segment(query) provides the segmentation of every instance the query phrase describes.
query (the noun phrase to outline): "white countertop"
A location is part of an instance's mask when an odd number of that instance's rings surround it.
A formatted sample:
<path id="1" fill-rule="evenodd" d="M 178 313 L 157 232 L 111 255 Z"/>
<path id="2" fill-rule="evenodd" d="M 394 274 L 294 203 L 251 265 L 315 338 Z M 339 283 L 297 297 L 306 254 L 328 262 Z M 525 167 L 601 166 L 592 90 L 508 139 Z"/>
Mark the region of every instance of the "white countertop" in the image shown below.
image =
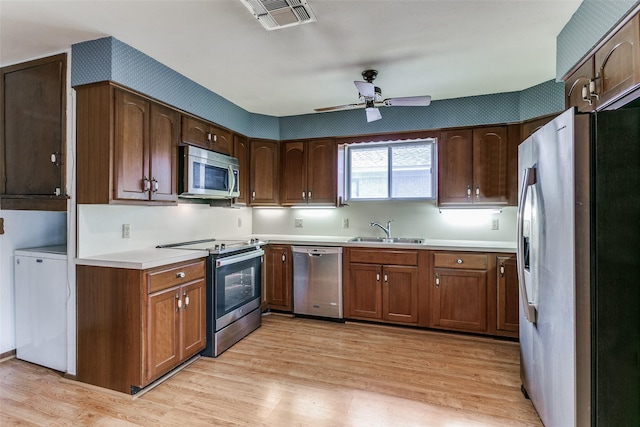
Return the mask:
<path id="1" fill-rule="evenodd" d="M 76 259 L 76 265 L 82 265 L 143 270 L 179 262 L 188 261 L 209 256 L 208 251 L 200 250 L 190 250 L 166 248 L 152 248 L 148 249 L 144 249 L 105 254 Z"/>
<path id="2" fill-rule="evenodd" d="M 464 240 L 449 240 L 427 239 L 421 244 L 407 244 L 375 242 L 349 242 L 352 237 L 338 236 L 284 235 L 254 235 L 267 243 L 274 244 L 321 245 L 332 246 L 355 247 L 372 247 L 410 249 L 448 250 L 459 251 L 492 252 L 516 253 L 516 243 L 508 241 L 486 241 Z"/>

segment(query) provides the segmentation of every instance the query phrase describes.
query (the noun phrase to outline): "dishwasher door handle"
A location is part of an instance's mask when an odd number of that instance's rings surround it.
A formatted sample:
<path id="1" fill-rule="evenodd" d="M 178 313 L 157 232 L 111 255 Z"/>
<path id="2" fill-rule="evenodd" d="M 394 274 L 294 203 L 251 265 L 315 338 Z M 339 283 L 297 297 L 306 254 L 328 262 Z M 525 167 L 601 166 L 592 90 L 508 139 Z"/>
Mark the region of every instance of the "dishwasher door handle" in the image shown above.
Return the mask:
<path id="1" fill-rule="evenodd" d="M 308 255 L 311 257 L 320 257 L 324 254 L 320 253 L 309 253 Z"/>

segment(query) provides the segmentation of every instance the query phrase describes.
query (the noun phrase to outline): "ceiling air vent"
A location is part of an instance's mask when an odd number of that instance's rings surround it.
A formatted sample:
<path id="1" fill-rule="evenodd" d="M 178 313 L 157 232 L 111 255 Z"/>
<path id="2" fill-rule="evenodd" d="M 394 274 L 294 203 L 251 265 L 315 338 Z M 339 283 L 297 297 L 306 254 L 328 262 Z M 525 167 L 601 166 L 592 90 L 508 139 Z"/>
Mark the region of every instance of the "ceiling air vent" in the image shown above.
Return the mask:
<path id="1" fill-rule="evenodd" d="M 274 30 L 318 21 L 307 1 L 303 0 L 240 0 L 267 30 Z"/>

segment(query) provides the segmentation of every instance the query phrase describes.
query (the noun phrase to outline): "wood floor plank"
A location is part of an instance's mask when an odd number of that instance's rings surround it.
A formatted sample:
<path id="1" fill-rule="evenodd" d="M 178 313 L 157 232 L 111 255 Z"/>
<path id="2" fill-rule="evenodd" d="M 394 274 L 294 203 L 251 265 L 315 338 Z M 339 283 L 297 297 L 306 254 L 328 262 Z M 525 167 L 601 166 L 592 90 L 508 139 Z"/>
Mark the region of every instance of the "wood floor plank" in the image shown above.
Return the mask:
<path id="1" fill-rule="evenodd" d="M 134 398 L 64 380 L 54 371 L 14 359 L 0 363 L 0 425 L 16 425 L 201 426 L 446 426 L 541 426 L 540 421 L 531 404 L 520 392 L 519 369 L 519 351 L 517 343 L 473 336 L 357 323 L 339 323 L 277 315 L 266 315 L 260 328 L 217 358 L 201 358 L 142 396 Z"/>

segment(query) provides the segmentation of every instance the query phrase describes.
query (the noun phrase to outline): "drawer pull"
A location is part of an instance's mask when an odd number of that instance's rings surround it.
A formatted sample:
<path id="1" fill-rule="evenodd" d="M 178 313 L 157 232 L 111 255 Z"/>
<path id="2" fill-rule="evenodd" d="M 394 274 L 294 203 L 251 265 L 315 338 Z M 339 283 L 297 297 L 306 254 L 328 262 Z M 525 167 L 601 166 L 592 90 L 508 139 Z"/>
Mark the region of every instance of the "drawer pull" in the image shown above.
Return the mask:
<path id="1" fill-rule="evenodd" d="M 176 274 L 176 278 L 180 279 L 185 277 L 187 275 L 183 272 L 179 272 L 177 273 Z"/>
<path id="2" fill-rule="evenodd" d="M 455 260 L 455 263 L 459 264 L 463 264 L 464 263 L 463 259 L 458 258 L 458 259 Z"/>

